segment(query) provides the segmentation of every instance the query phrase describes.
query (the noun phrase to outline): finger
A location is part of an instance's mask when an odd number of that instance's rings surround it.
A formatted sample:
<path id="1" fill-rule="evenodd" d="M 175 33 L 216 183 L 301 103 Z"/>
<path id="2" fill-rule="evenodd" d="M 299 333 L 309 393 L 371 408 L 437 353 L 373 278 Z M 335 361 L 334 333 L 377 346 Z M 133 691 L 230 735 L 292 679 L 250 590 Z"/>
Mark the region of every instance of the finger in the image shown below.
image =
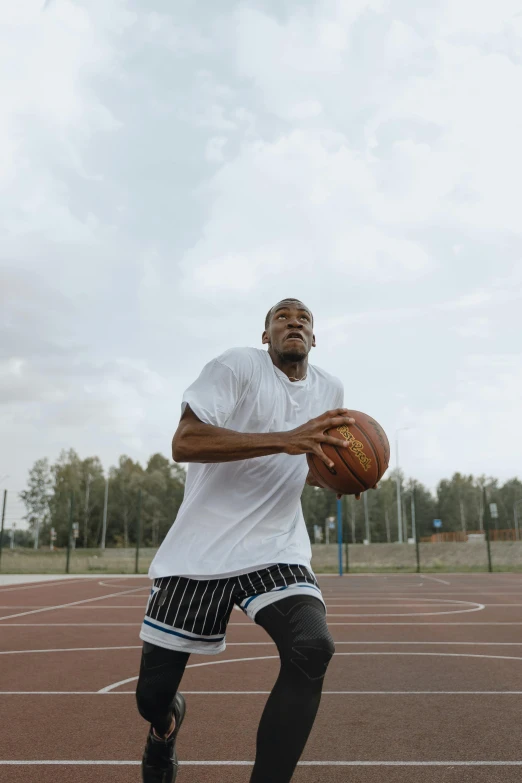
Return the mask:
<path id="1" fill-rule="evenodd" d="M 324 419 L 339 418 L 337 417 L 346 418 L 351 418 L 350 413 L 348 409 L 334 409 L 325 412 L 318 417 L 316 417 L 320 420 Z"/>
<path id="2" fill-rule="evenodd" d="M 347 440 L 342 440 L 338 438 L 331 436 L 323 434 L 321 437 L 321 443 L 325 443 L 342 448 L 349 448 L 350 444 Z"/>
<path id="3" fill-rule="evenodd" d="M 354 417 L 342 416 L 334 416 L 326 419 L 325 423 L 325 429 L 342 426 L 350 426 L 356 423 Z"/>
<path id="4" fill-rule="evenodd" d="M 314 453 L 325 463 L 328 468 L 333 468 L 334 464 L 332 460 L 325 454 L 319 445 L 314 450 L 313 454 Z"/>
<path id="5" fill-rule="evenodd" d="M 360 500 L 361 494 L 359 493 L 355 495 L 355 499 L 358 500 Z"/>
<path id="6" fill-rule="evenodd" d="M 342 499 L 343 495 L 341 493 L 337 493 L 336 497 L 338 500 Z"/>

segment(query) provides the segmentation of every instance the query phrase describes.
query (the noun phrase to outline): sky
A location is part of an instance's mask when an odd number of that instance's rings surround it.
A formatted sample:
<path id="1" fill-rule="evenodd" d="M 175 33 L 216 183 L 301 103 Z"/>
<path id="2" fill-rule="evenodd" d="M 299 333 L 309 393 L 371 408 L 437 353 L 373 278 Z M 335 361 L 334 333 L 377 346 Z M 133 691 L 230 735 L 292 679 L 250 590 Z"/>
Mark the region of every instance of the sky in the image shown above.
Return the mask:
<path id="1" fill-rule="evenodd" d="M 343 379 L 346 407 L 370 413 L 384 426 L 404 472 L 431 487 L 457 471 L 508 479 L 521 473 L 522 424 L 522 154 L 522 7 L 519 0 L 301 0 L 203 0 L 197 3 L 142 0 L 19 0 L 0 6 L 0 432 L 0 484 L 13 498 L 26 484 L 29 469 L 39 457 L 55 460 L 62 449 L 74 448 L 82 458 L 98 455 L 107 469 L 123 453 L 143 463 L 156 451 L 169 456 L 183 392 L 206 362 L 232 346 L 260 346 L 264 317 L 271 305 L 285 297 L 300 297 L 314 312 L 317 343 L 310 361 Z"/>

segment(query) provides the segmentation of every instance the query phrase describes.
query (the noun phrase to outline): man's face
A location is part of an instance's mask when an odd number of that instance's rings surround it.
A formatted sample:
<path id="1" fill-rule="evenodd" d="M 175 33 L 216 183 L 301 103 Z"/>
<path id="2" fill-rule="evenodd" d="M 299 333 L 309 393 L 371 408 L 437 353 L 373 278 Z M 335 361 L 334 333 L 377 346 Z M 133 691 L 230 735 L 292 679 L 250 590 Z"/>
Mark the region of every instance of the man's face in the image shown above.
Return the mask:
<path id="1" fill-rule="evenodd" d="M 267 329 L 263 333 L 262 342 L 271 346 L 275 353 L 286 361 L 300 361 L 306 357 L 315 343 L 315 337 L 313 333 L 313 319 L 310 311 L 302 302 L 287 302 L 283 300 L 272 308 Z"/>

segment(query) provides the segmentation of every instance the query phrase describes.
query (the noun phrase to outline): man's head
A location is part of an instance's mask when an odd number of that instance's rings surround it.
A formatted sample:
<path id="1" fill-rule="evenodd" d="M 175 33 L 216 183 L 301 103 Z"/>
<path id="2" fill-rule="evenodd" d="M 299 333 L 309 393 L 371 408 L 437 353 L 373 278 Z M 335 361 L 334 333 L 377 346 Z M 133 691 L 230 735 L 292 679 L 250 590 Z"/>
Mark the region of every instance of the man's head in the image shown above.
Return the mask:
<path id="1" fill-rule="evenodd" d="M 313 316 L 310 310 L 299 299 L 287 298 L 279 302 L 270 309 L 265 320 L 265 329 L 262 336 L 262 344 L 268 344 L 277 356 L 285 362 L 298 362 L 307 357 L 312 347 L 315 347 L 315 337 L 313 333 Z"/>

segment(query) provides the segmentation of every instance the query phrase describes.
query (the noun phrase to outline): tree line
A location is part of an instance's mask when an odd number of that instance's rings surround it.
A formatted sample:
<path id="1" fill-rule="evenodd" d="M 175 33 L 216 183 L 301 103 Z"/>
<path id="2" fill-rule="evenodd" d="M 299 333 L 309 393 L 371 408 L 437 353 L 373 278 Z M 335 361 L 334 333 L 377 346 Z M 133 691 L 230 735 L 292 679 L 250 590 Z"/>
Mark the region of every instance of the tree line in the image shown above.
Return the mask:
<path id="1" fill-rule="evenodd" d="M 26 507 L 26 518 L 32 540 L 43 546 L 49 546 L 51 528 L 55 530 L 57 547 L 66 547 L 71 516 L 71 496 L 74 497 L 72 522 L 77 528 L 76 547 L 98 547 L 101 543 L 105 497 L 108 488 L 106 546 L 128 547 L 136 544 L 138 513 L 138 500 L 140 496 L 141 545 L 155 547 L 160 544 L 175 519 L 183 499 L 186 474 L 184 468 L 159 453 L 152 455 L 145 466 L 125 455 L 120 456 L 117 465 L 110 468 L 106 477 L 99 457 L 82 458 L 72 449 L 61 453 L 54 465 L 46 458 L 37 460 L 29 472 L 27 487 L 19 494 Z M 513 528 L 515 503 L 522 498 L 522 482 L 516 477 L 502 484 L 496 479 L 455 473 L 450 479 L 441 479 L 433 493 L 419 481 L 408 479 L 399 473 L 404 540 L 412 535 L 412 496 L 415 489 L 415 518 L 418 537 L 427 537 L 433 532 L 433 519 L 441 519 L 443 532 L 482 530 L 484 486 L 489 502 L 497 504 L 498 516 L 491 521 L 497 529 Z M 366 492 L 366 502 L 345 496 L 342 502 L 345 539 L 356 544 L 368 538 L 373 542 L 394 542 L 398 540 L 397 473 L 392 471 L 380 484 L 378 489 Z M 302 508 L 312 542 L 318 529 L 325 535 L 327 519 L 337 515 L 336 494 L 306 485 L 302 495 Z M 517 506 L 522 523 L 522 503 Z M 330 541 L 337 536 L 332 530 Z"/>

